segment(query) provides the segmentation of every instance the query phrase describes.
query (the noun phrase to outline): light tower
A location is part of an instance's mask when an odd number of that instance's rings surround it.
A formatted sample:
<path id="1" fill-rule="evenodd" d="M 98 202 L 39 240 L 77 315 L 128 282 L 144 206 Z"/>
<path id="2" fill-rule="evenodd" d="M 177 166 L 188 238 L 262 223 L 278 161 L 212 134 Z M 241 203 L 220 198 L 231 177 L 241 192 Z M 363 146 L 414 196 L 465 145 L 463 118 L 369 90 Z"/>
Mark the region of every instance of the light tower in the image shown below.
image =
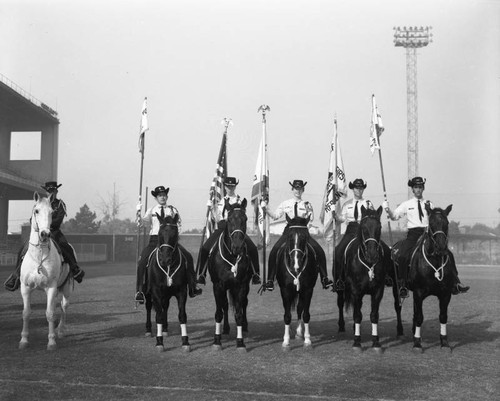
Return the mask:
<path id="1" fill-rule="evenodd" d="M 404 47 L 406 50 L 406 66 L 407 88 L 407 142 L 408 164 L 408 178 L 410 179 L 418 175 L 418 114 L 417 91 L 417 48 L 425 47 L 432 42 L 432 33 L 430 33 L 431 27 L 394 27 L 394 45 L 397 47 Z"/>

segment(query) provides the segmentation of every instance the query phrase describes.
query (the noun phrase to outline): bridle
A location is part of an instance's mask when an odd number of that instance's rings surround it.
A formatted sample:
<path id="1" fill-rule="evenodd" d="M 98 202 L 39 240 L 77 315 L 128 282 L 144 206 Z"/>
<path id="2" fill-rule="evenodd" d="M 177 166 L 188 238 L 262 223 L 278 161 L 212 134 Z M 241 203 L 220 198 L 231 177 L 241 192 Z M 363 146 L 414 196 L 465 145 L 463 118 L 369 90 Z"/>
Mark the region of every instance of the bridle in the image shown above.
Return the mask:
<path id="1" fill-rule="evenodd" d="M 292 249 L 290 250 L 287 249 L 288 253 L 288 257 L 285 257 L 285 266 L 289 275 L 294 279 L 294 284 L 296 287 L 297 291 L 299 291 L 300 285 L 299 279 L 304 270 L 304 269 L 298 271 L 300 267 L 294 267 L 293 272 L 289 262 L 293 259 L 292 255 L 296 255 L 298 254 L 297 258 L 303 261 L 302 265 L 307 267 L 309 254 L 308 250 L 307 241 L 306 244 L 305 250 L 301 249 L 297 246 L 298 238 L 299 233 L 294 233 L 294 244 Z M 289 227 L 289 229 L 308 229 L 307 226 L 298 225 L 294 225 Z"/>
<path id="2" fill-rule="evenodd" d="M 434 271 L 434 276 L 438 281 L 442 281 L 444 277 L 444 268 L 449 260 L 449 254 L 441 255 L 441 266 L 439 267 L 434 266 L 427 256 L 425 250 L 426 238 L 422 242 L 422 246 L 421 248 L 423 257 L 426 262 Z M 448 240 L 448 236 L 446 232 L 439 230 L 433 232 L 429 224 L 426 230 L 427 237 L 432 241 L 433 251 L 430 255 L 433 256 L 438 256 L 436 253 L 437 246 L 437 242 L 435 238 L 438 235 L 444 235 L 445 239 L 445 246 L 447 249 Z M 441 214 L 438 210 L 437 214 Z"/>
<path id="3" fill-rule="evenodd" d="M 167 277 L 167 285 L 168 287 L 172 286 L 174 276 L 183 264 L 183 257 L 182 253 L 178 247 L 176 242 L 175 246 L 165 243 L 157 245 L 159 246 L 156 249 L 156 261 L 158 266 Z M 179 263 L 175 269 L 171 268 L 173 263 L 168 264 L 166 267 L 162 266 L 159 256 L 160 251 L 164 247 L 172 249 L 173 254 L 177 249 L 177 253 L 179 256 Z M 168 223 L 164 223 L 162 226 L 178 227 L 177 224 Z M 174 270 L 172 274 L 171 270 Z"/>
<path id="4" fill-rule="evenodd" d="M 225 262 L 231 266 L 231 271 L 236 278 L 238 268 L 238 264 L 242 258 L 242 254 L 234 255 L 231 250 L 224 240 L 225 235 L 223 234 L 227 233 L 232 245 L 234 235 L 240 233 L 243 237 L 243 244 L 246 249 L 246 244 L 244 241 L 246 234 L 244 230 L 240 229 L 235 229 L 228 233 L 228 227 L 226 222 L 226 228 L 224 232 L 219 237 L 218 245 L 219 249 L 219 253 L 221 257 Z M 227 250 L 232 257 L 236 256 L 236 261 L 232 262 L 224 255 L 223 248 Z M 228 212 L 228 220 L 231 213 L 236 210 L 243 210 L 239 207 L 235 207 Z"/>
<path id="5" fill-rule="evenodd" d="M 370 218 L 379 221 L 375 216 L 364 216 L 360 222 L 360 226 L 361 238 L 360 245 L 358 248 L 357 256 L 360 263 L 367 268 L 368 272 L 368 276 L 370 281 L 375 277 L 374 268 L 378 262 L 378 260 L 370 266 L 362 259 L 366 259 L 367 248 L 367 244 L 372 241 L 376 243 L 376 250 L 378 254 L 380 254 L 381 246 L 380 241 L 375 238 L 371 237 L 365 239 L 364 233 L 361 224 L 362 221 Z M 362 254 L 360 254 L 360 249 Z"/>

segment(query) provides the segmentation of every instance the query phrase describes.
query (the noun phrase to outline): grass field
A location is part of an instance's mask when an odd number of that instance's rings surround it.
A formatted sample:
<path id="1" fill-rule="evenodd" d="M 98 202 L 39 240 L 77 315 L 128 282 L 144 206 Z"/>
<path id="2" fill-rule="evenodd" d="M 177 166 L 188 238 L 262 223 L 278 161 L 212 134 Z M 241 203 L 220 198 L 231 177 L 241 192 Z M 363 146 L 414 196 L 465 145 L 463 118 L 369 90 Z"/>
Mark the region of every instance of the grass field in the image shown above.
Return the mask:
<path id="1" fill-rule="evenodd" d="M 411 298 L 404 303 L 403 314 L 405 337 L 397 339 L 392 294 L 387 288 L 382 304 L 379 331 L 384 351 L 381 356 L 370 350 L 369 300 L 364 300 L 362 332 L 364 351 L 360 355 L 352 352 L 352 312 L 347 313 L 347 333 L 337 334 L 336 296 L 317 285 L 312 306 L 311 331 L 314 349 L 306 351 L 298 340 L 293 340 L 291 352 L 282 353 L 283 313 L 279 291 L 258 296 L 256 285 L 251 288 L 249 311 L 249 332 L 246 338 L 247 353 L 236 352 L 234 320 L 231 315 L 231 335 L 223 337 L 223 352 L 214 352 L 211 347 L 214 329 L 214 303 L 211 285 L 207 285 L 200 297 L 188 300 L 188 331 L 192 348 L 190 353 L 182 352 L 176 303 L 170 313 L 170 336 L 165 340 L 166 352 L 156 352 L 154 339 L 144 337 L 144 308 L 134 309 L 135 266 L 131 264 L 84 265 L 87 274 L 83 284 L 76 284 L 69 311 L 67 336 L 58 340 L 58 350 L 46 352 L 47 334 L 44 293 L 37 291 L 33 297 L 30 348 L 24 352 L 17 349 L 22 325 L 22 302 L 20 294 L 0 290 L 0 400 L 235 400 L 293 400 L 297 399 L 368 400 L 481 400 L 498 399 L 500 379 L 499 266 L 459 266 L 461 280 L 472 287 L 468 294 L 454 297 L 450 305 L 448 331 L 452 351 L 440 349 L 437 300 L 429 299 L 424 302 L 423 354 L 413 354 L 411 329 L 412 309 Z M 1 268 L 0 281 L 4 281 L 11 269 Z"/>

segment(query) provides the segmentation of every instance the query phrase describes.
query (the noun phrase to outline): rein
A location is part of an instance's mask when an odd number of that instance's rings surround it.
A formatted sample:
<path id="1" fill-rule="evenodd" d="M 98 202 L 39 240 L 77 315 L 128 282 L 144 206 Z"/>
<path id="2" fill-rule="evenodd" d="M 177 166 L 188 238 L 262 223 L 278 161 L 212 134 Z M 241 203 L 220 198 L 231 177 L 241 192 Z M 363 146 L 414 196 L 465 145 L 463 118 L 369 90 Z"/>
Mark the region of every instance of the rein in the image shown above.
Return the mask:
<path id="1" fill-rule="evenodd" d="M 182 265 L 183 261 L 183 256 L 180 250 L 177 245 L 173 246 L 169 244 L 160 244 L 156 249 L 156 261 L 158 266 L 163 272 L 167 278 L 167 287 L 172 286 L 173 282 L 173 278 Z M 175 269 L 172 274 L 170 274 L 171 270 L 171 263 L 166 268 L 167 270 L 162 266 L 159 257 L 160 250 L 164 247 L 171 248 L 174 253 L 176 249 L 179 256 L 179 264 Z M 164 226 L 168 226 L 177 227 L 177 224 L 165 223 Z"/>
<path id="2" fill-rule="evenodd" d="M 373 263 L 371 267 L 361 259 L 360 249 L 361 249 L 364 257 L 366 257 L 367 244 L 371 241 L 375 241 L 377 248 L 377 253 L 380 249 L 380 241 L 376 239 L 371 237 L 365 240 L 361 224 L 360 226 L 361 236 L 361 240 L 360 245 L 358 248 L 357 254 L 359 262 L 368 270 L 369 281 L 371 281 L 375 278 L 374 268 L 377 262 Z M 370 217 L 368 216 L 362 218 L 362 221 Z"/>
<path id="3" fill-rule="evenodd" d="M 289 275 L 293 278 L 293 282 L 296 287 L 296 290 L 299 291 L 300 287 L 300 283 L 299 279 L 304 270 L 303 268 L 296 276 L 293 272 L 290 266 L 289 259 L 291 259 L 291 255 L 296 252 L 299 253 L 299 252 L 303 254 L 305 258 L 304 262 L 304 266 L 307 266 L 309 254 L 307 250 L 307 245 L 306 247 L 306 251 L 301 250 L 303 249 L 297 248 L 294 244 L 294 248 L 293 248 L 289 251 L 288 252 L 288 258 L 285 257 L 285 266 Z M 289 228 L 304 228 L 308 228 L 304 226 L 291 226 Z"/>
<path id="4" fill-rule="evenodd" d="M 227 259 L 224 255 L 222 247 L 222 243 L 224 243 L 224 246 L 229 252 L 232 256 L 232 254 L 229 248 L 225 242 L 223 241 L 224 233 L 222 233 L 219 237 L 218 245 L 219 249 L 219 253 L 221 257 L 225 262 L 231 266 L 231 271 L 236 278 L 238 266 L 238 264 L 241 259 L 241 255 L 238 255 L 234 264 Z M 241 230 L 237 229 L 230 233 L 230 238 L 232 238 L 232 235 L 237 232 L 242 232 L 240 233 L 246 234 Z"/>

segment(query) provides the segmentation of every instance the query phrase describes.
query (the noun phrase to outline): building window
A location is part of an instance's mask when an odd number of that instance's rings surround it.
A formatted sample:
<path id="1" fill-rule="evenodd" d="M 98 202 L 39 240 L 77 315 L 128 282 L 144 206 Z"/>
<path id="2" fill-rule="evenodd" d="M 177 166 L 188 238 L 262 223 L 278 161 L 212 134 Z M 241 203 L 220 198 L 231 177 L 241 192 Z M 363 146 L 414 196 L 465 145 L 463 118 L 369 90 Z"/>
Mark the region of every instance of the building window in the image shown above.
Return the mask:
<path id="1" fill-rule="evenodd" d="M 10 160 L 41 160 L 41 131 L 36 131 L 22 132 L 11 132 Z"/>

